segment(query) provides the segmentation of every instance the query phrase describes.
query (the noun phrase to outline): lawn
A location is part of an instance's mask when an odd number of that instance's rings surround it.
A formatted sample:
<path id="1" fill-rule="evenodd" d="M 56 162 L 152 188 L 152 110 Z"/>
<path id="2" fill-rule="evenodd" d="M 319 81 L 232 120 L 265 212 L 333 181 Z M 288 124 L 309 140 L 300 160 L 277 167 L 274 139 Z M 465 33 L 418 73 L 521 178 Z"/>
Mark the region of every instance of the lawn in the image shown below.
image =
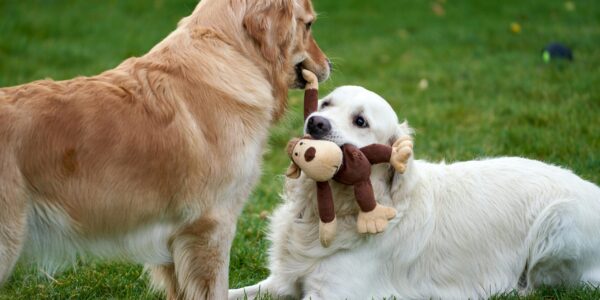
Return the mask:
<path id="1" fill-rule="evenodd" d="M 592 0 L 572 1 L 547 0 L 465 1 L 454 0 L 412 1 L 316 0 L 315 5 L 321 16 L 313 28 L 321 47 L 333 60 L 336 67 L 331 79 L 322 86 L 322 95 L 339 85 L 352 84 L 362 85 L 380 94 L 392 104 L 400 118 L 406 118 L 416 130 L 415 156 L 422 159 L 454 161 L 501 155 L 525 156 L 568 167 L 584 178 L 600 184 L 600 2 Z M 1 0 L 0 5 L 0 86 L 9 86 L 43 78 L 66 79 L 79 75 L 92 75 L 114 66 L 127 57 L 142 55 L 171 31 L 180 18 L 191 13 L 196 1 L 192 0 L 78 0 Z M 301 92 L 291 92 L 290 97 L 291 106 L 286 118 L 272 130 L 261 181 L 250 198 L 240 219 L 231 257 L 230 286 L 238 287 L 254 283 L 268 276 L 265 231 L 268 222 L 265 217 L 279 202 L 283 172 L 288 162 L 282 150 L 288 138 L 301 133 Z M 80 262 L 72 269 L 53 277 L 40 275 L 23 261 L 12 278 L 0 291 L 0 299 L 79 299 L 112 298 L 154 299 L 162 296 L 147 291 L 148 282 L 140 266 L 123 263 L 92 262 Z M 600 299 L 600 289 L 583 288 L 543 289 L 529 299 Z M 575 61 L 545 64 L 541 57 L 542 46 L 553 41 L 562 41 L 574 49 Z M 506 294 L 496 299 L 518 299 L 517 294 Z"/>

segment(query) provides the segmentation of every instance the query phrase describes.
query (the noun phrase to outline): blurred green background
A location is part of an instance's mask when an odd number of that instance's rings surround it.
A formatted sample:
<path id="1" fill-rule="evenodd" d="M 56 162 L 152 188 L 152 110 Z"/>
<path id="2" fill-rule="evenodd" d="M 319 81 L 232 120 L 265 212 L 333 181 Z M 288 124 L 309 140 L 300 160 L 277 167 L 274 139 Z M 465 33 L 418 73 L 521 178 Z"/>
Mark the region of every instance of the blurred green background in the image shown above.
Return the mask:
<path id="1" fill-rule="evenodd" d="M 313 29 L 321 48 L 329 55 L 335 65 L 332 77 L 322 88 L 321 96 L 341 85 L 352 84 L 365 86 L 389 100 L 402 120 L 406 118 L 416 130 L 416 158 L 452 161 L 504 155 L 525 156 L 568 167 L 586 179 L 600 184 L 600 1 L 535 1 L 511 0 L 501 1 L 451 0 L 415 1 L 313 0 L 320 15 Z M 0 86 L 11 86 L 42 78 L 65 79 L 80 75 L 93 75 L 115 66 L 127 57 L 142 55 L 171 31 L 181 17 L 190 14 L 197 2 L 193 0 L 79 0 L 0 0 Z M 232 288 L 252 284 L 268 276 L 265 231 L 268 220 L 264 217 L 278 204 L 287 160 L 282 150 L 287 140 L 301 132 L 301 92 L 290 93 L 291 108 L 285 119 L 272 130 L 269 152 L 265 156 L 263 176 L 238 223 L 238 231 L 232 251 L 230 281 Z M 162 296 L 147 291 L 147 280 L 140 266 L 123 263 L 97 262 L 93 260 L 80 263 L 72 269 L 51 278 L 22 263 L 12 278 L 0 291 L 0 299 L 80 299 L 115 298 L 154 299 Z M 589 288 L 544 289 L 529 298 L 568 299 L 600 299 L 600 291 Z M 540 49 L 552 41 L 560 41 L 574 49 L 575 61 L 543 63 Z M 506 294 L 497 299 L 519 298 L 514 294 Z"/>

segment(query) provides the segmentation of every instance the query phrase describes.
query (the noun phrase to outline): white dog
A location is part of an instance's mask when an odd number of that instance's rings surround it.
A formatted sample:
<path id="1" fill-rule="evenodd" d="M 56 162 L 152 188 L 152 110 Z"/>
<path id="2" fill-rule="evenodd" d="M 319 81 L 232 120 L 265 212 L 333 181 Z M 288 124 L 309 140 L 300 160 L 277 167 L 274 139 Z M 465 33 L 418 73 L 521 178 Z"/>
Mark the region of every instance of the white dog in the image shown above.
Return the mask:
<path id="1" fill-rule="evenodd" d="M 388 165 L 374 166 L 371 178 L 378 201 L 385 205 L 393 205 L 399 213 L 382 235 L 359 235 L 355 227 L 356 205 L 349 187 L 333 184 L 336 212 L 339 219 L 338 235 L 330 247 L 324 248 L 319 244 L 314 182 L 304 177 L 287 180 L 284 194 L 285 202 L 275 212 L 271 223 L 270 277 L 254 286 L 229 291 L 229 299 L 253 298 L 260 293 L 280 297 L 312 299 L 379 299 L 390 296 L 414 299 L 445 298 L 486 298 L 496 293 L 513 290 L 527 292 L 540 285 L 567 284 L 583 282 L 600 283 L 600 188 L 559 167 L 521 158 L 500 158 L 456 163 L 448 165 L 409 160 L 405 174 L 394 173 Z M 360 87 L 340 87 L 320 101 L 319 110 L 313 116 L 324 122 L 318 131 L 307 125 L 306 132 L 339 144 L 348 143 L 364 146 L 373 143 L 387 143 L 412 132 L 406 124 L 399 125 L 393 110 L 381 97 Z"/>

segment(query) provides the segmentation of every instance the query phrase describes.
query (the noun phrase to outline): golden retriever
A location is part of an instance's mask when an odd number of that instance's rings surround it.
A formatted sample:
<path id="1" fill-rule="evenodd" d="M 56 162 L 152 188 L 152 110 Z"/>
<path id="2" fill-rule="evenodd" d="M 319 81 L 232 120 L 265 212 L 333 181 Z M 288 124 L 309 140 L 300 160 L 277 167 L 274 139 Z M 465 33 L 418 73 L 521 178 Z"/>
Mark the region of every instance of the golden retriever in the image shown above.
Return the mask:
<path id="1" fill-rule="evenodd" d="M 79 253 L 146 263 L 154 285 L 165 288 L 169 299 L 223 299 L 227 298 L 229 253 L 237 218 L 251 190 L 260 176 L 261 160 L 270 125 L 279 119 L 285 111 L 288 88 L 298 88 L 304 85 L 299 72 L 303 67 L 316 73 L 321 81 L 330 75 L 330 63 L 313 39 L 310 28 L 316 16 L 309 0 L 203 0 L 191 15 L 181 20 L 176 30 L 143 56 L 128 59 L 115 68 L 92 77 L 82 77 L 60 82 L 46 80 L 0 89 L 0 270 L 0 284 L 7 279 L 19 257 L 28 256 L 52 271 L 70 263 Z"/>

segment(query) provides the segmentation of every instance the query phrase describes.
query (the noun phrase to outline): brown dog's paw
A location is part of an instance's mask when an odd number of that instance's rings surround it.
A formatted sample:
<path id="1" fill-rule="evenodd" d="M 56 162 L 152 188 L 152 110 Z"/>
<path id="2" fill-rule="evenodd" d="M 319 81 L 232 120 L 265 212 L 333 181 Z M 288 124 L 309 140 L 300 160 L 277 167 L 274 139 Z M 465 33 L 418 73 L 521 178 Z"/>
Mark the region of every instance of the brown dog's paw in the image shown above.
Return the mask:
<path id="1" fill-rule="evenodd" d="M 319 227 L 319 239 L 320 241 L 322 246 L 326 248 L 332 243 L 335 238 L 336 233 L 337 229 L 337 218 L 334 218 L 331 222 L 325 223 L 321 221 L 320 220 Z"/>
<path id="2" fill-rule="evenodd" d="M 390 160 L 390 164 L 394 167 L 397 172 L 402 173 L 406 172 L 407 163 L 409 159 L 413 153 L 413 142 L 411 136 L 404 136 L 396 140 L 392 146 L 392 154 Z"/>
<path id="3" fill-rule="evenodd" d="M 388 224 L 388 221 L 396 216 L 396 210 L 393 208 L 377 204 L 377 206 L 372 211 L 368 212 L 364 212 L 360 211 L 358 215 L 357 222 L 357 229 L 359 233 L 369 233 L 373 234 L 383 232 L 386 228 Z"/>

